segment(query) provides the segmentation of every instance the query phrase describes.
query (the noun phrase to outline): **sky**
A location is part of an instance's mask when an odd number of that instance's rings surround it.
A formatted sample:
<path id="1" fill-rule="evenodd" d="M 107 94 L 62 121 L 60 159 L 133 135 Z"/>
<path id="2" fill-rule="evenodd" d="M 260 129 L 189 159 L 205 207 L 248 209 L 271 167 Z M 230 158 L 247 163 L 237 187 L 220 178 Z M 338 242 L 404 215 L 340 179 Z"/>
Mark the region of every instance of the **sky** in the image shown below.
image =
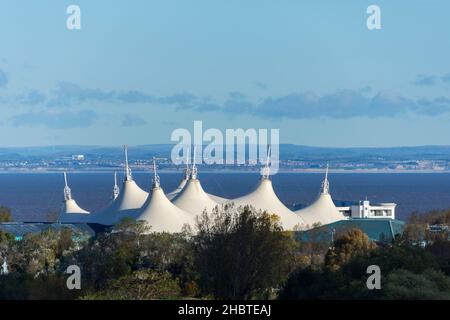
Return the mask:
<path id="1" fill-rule="evenodd" d="M 42 0 L 38 1 L 0 0 L 0 147 L 62 145 L 67 144 L 106 145 L 170 143 L 171 132 L 180 127 L 193 131 L 193 120 L 202 120 L 204 128 L 233 129 L 280 129 L 280 142 L 314 146 L 357 147 L 436 145 L 450 145 L 450 2 L 446 0 L 349 1 L 249 0 L 146 0 L 140 1 Z M 377 4 L 381 10 L 381 30 L 369 30 L 366 25 L 367 6 Z M 81 8 L 81 30 L 70 30 L 66 27 L 67 7 L 74 4 Z"/>

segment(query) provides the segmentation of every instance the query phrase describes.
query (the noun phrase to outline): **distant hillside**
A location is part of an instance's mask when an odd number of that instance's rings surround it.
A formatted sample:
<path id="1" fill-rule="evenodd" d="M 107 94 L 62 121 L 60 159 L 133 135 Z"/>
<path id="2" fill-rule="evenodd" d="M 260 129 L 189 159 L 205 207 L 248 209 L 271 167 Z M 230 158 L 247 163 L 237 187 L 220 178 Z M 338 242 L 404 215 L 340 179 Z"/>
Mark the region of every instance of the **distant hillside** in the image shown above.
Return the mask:
<path id="1" fill-rule="evenodd" d="M 332 160 L 346 161 L 365 160 L 403 161 L 414 160 L 450 160 L 450 146 L 427 146 L 405 147 L 377 148 L 338 148 L 316 147 L 288 144 L 280 144 L 280 156 L 281 160 L 297 160 L 301 161 Z M 33 160 L 46 158 L 65 157 L 69 157 L 75 154 L 83 154 L 91 159 L 107 158 L 113 160 L 120 159 L 123 157 L 122 148 L 119 146 L 90 146 L 65 145 L 61 146 L 37 147 L 4 148 L 0 148 L 0 160 L 4 161 Z M 137 159 L 147 159 L 154 156 L 159 157 L 170 157 L 171 150 L 174 145 L 166 144 L 130 146 L 130 157 Z"/>

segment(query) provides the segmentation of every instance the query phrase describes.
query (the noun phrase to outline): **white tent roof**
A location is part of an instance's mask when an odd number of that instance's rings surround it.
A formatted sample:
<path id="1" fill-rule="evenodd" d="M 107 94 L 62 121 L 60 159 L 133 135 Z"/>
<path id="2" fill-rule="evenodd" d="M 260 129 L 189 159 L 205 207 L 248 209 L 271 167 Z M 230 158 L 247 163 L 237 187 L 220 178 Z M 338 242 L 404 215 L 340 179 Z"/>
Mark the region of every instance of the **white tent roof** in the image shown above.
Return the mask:
<path id="1" fill-rule="evenodd" d="M 106 225 L 111 225 L 118 222 L 125 217 L 135 217 L 137 212 L 136 211 L 142 207 L 148 197 L 148 193 L 140 188 L 132 178 L 131 170 L 128 164 L 127 148 L 124 146 L 125 154 L 125 178 L 120 192 L 116 198 L 112 201 L 108 207 L 92 215 L 89 221 Z"/>
<path id="2" fill-rule="evenodd" d="M 152 191 L 144 205 L 137 216 L 136 220 L 144 221 L 151 227 L 150 232 L 181 232 L 183 227 L 185 224 L 194 225 L 194 217 L 176 206 L 167 198 L 159 184 L 159 178 L 157 175 L 155 169 L 155 176 Z M 153 168 L 156 169 L 155 163 Z"/>
<path id="3" fill-rule="evenodd" d="M 189 168 L 189 157 L 187 157 L 186 162 L 186 167 L 184 171 L 184 175 L 182 180 L 177 188 L 173 191 L 167 194 L 167 198 L 172 201 L 178 196 L 185 187 L 190 179 L 191 174 L 193 171 L 196 176 L 197 174 L 197 169 L 195 166 L 195 147 L 194 150 L 194 159 L 192 163 L 192 169 Z M 204 192 L 201 186 L 199 187 L 202 189 L 202 193 L 206 194 L 210 199 L 206 199 L 202 200 L 210 203 L 212 202 L 208 200 L 211 200 L 217 204 L 221 204 L 227 202 L 229 199 L 224 198 L 207 193 Z"/>
<path id="4" fill-rule="evenodd" d="M 205 210 L 208 212 L 210 212 L 218 205 L 203 189 L 199 180 L 195 178 L 191 178 L 187 183 L 184 189 L 172 200 L 175 205 L 179 208 L 194 215 L 199 215 Z"/>
<path id="5" fill-rule="evenodd" d="M 207 193 L 206 193 L 213 201 L 219 204 L 221 204 L 225 203 L 229 201 L 229 199 L 214 195 Z"/>
<path id="6" fill-rule="evenodd" d="M 337 209 L 332 200 L 329 190 L 328 171 L 328 167 L 327 167 L 325 176 L 324 180 L 322 184 L 322 189 L 320 194 L 316 201 L 307 207 L 296 211 L 297 214 L 302 217 L 306 224 L 310 227 L 314 224 L 319 223 L 323 225 L 329 224 L 337 221 L 346 219 L 344 215 Z"/>
<path id="7" fill-rule="evenodd" d="M 125 217 L 135 217 L 138 209 L 142 207 L 148 197 L 148 193 L 143 190 L 132 180 L 130 181 L 124 181 L 118 197 L 112 201 L 108 207 L 96 213 L 92 214 L 90 221 L 106 225 L 112 225 L 118 222 Z"/>
<path id="8" fill-rule="evenodd" d="M 237 206 L 251 205 L 258 210 L 266 211 L 271 214 L 275 214 L 280 217 L 280 221 L 284 229 L 291 230 L 295 227 L 300 227 L 305 224 L 302 218 L 286 207 L 279 199 L 273 190 L 272 181 L 266 177 L 262 177 L 258 186 L 253 192 L 244 196 L 230 201 L 234 203 Z"/>
<path id="9" fill-rule="evenodd" d="M 64 180 L 65 184 L 64 191 L 64 200 L 62 205 L 60 211 L 58 219 L 59 222 L 65 222 L 78 223 L 85 222 L 89 216 L 89 212 L 81 208 L 72 197 L 71 190 L 68 185 L 66 172 L 64 172 Z"/>
<path id="10" fill-rule="evenodd" d="M 90 213 L 84 209 L 80 208 L 74 199 L 70 199 L 64 201 L 60 211 L 59 220 L 58 222 L 67 223 L 82 223 L 87 222 L 88 218 L 89 220 Z"/>
<path id="11" fill-rule="evenodd" d="M 183 177 L 183 178 L 177 188 L 171 192 L 166 195 L 169 200 L 171 200 L 175 198 L 184 188 L 185 187 L 188 180 L 186 177 Z"/>
<path id="12" fill-rule="evenodd" d="M 187 183 L 183 190 L 172 200 L 175 205 L 185 211 L 190 213 L 194 215 L 198 215 L 203 213 L 203 211 L 211 212 L 218 204 L 217 202 L 213 201 L 209 195 L 205 193 L 202 187 L 200 182 L 197 178 L 197 169 L 195 163 L 195 150 L 194 152 L 194 159 L 192 163 L 192 168 L 190 171 L 190 178 Z"/>
<path id="13" fill-rule="evenodd" d="M 295 228 L 302 228 L 305 224 L 303 219 L 285 206 L 278 198 L 273 189 L 272 182 L 270 179 L 270 146 L 268 149 L 267 160 L 266 164 L 262 171 L 262 176 L 259 184 L 255 190 L 249 194 L 231 201 L 237 206 L 251 205 L 258 210 L 266 211 L 271 214 L 279 215 L 281 224 L 285 230 L 291 230 Z"/>

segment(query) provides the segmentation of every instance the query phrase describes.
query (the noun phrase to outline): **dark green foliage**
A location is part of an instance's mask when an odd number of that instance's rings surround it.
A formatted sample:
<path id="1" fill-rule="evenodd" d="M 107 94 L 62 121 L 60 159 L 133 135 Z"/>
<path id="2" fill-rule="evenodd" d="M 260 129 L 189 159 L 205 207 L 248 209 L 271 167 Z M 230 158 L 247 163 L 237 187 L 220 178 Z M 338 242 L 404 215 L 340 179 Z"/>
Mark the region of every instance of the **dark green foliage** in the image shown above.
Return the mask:
<path id="1" fill-rule="evenodd" d="M 432 269 L 429 269 L 419 274 L 413 273 L 407 270 L 399 269 L 394 271 L 387 276 L 385 289 L 383 290 L 385 299 L 403 299 L 407 300 L 426 299 L 431 299 L 435 300 L 440 299 L 450 300 L 450 278 L 443 273 Z"/>
<path id="2" fill-rule="evenodd" d="M 63 300 L 76 299 L 81 292 L 78 290 L 68 290 L 66 284 L 66 275 L 45 275 L 38 277 L 25 273 L 12 273 L 12 274 L 0 276 L 0 300 L 6 299 L 11 300 Z"/>
<path id="3" fill-rule="evenodd" d="M 437 241 L 431 245 L 426 248 L 429 253 L 433 255 L 436 259 L 438 264 L 439 264 L 440 269 L 449 276 L 450 276 L 450 241 Z"/>
<path id="4" fill-rule="evenodd" d="M 89 293 L 81 299 L 93 300 L 137 300 L 160 299 L 178 299 L 181 295 L 181 290 L 177 281 L 173 279 L 171 274 L 166 271 L 156 271 L 149 269 L 132 272 L 132 274 L 124 276 L 111 282 L 106 289 L 97 292 Z"/>
<path id="5" fill-rule="evenodd" d="M 213 295 L 217 298 L 234 299 L 264 298 L 269 295 L 271 289 L 277 287 L 285 280 L 292 269 L 295 258 L 296 243 L 291 234 L 283 232 L 277 220 L 271 215 L 255 211 L 248 207 L 235 209 L 231 206 L 216 211 L 211 214 L 204 213 L 198 223 L 199 232 L 194 238 L 194 253 L 196 266 L 200 277 L 200 285 L 203 293 Z"/>
<path id="6" fill-rule="evenodd" d="M 227 206 L 210 214 L 205 213 L 198 219 L 198 231 L 195 235 L 185 232 L 177 234 L 159 233 L 150 233 L 144 224 L 126 218 L 113 228 L 86 241 L 76 240 L 81 238 L 70 229 L 49 229 L 38 234 L 26 234 L 22 240 L 16 242 L 13 235 L 0 231 L 0 265 L 7 258 L 9 275 L 0 275 L 0 299 L 152 299 L 209 298 L 260 299 L 275 298 L 278 291 L 280 299 L 450 299 L 450 242 L 444 237 L 430 237 L 421 218 L 413 217 L 405 235 L 396 238 L 391 245 L 375 245 L 358 229 L 341 230 L 331 248 L 325 243 L 299 243 L 294 240 L 292 233 L 283 231 L 275 216 L 256 211 L 251 208 L 237 208 Z M 81 267 L 81 290 L 67 290 L 65 269 L 72 263 Z M 381 290 L 368 290 L 366 283 L 368 276 L 367 267 L 371 265 L 378 265 L 381 271 Z M 440 222 L 446 220 L 444 212 L 444 218 L 432 213 L 427 219 Z M 418 245 L 417 240 L 424 236 L 428 241 L 425 248 Z"/>
<path id="7" fill-rule="evenodd" d="M 450 277 L 441 271 L 448 265 L 449 242 L 435 244 L 427 249 L 402 243 L 397 243 L 391 246 L 379 247 L 368 246 L 364 237 L 358 232 L 349 232 L 336 240 L 332 249 L 328 252 L 325 267 L 300 269 L 293 273 L 280 293 L 280 299 L 450 299 Z M 380 266 L 382 290 L 369 290 L 366 285 L 368 276 L 366 268 L 371 265 Z M 370 248 L 365 251 L 361 248 Z"/>

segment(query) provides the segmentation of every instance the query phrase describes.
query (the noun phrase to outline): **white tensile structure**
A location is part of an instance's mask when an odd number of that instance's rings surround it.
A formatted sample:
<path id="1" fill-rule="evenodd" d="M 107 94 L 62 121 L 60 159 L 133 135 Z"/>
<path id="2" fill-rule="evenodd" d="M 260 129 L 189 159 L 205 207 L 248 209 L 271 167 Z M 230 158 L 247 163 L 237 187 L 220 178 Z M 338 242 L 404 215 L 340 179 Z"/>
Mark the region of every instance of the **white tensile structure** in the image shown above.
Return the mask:
<path id="1" fill-rule="evenodd" d="M 190 175 L 190 172 L 187 161 L 186 164 L 186 169 L 185 167 L 183 178 L 176 189 L 166 195 L 169 200 L 171 200 L 177 196 L 184 188 L 189 179 Z"/>
<path id="2" fill-rule="evenodd" d="M 72 197 L 71 189 L 68 185 L 66 172 L 63 172 L 65 185 L 64 190 L 64 200 L 60 210 L 58 218 L 58 222 L 63 223 L 77 223 L 86 222 L 90 214 L 89 212 L 79 207 L 79 206 L 76 202 Z"/>
<path id="3" fill-rule="evenodd" d="M 184 171 L 184 175 L 183 178 L 176 189 L 166 195 L 168 199 L 172 201 L 173 200 L 181 193 L 187 184 L 190 179 L 191 174 L 189 166 L 189 162 L 187 158 L 186 161 L 186 167 Z M 202 190 L 201 191 L 206 194 L 209 198 L 217 204 L 221 204 L 226 202 L 230 199 L 228 199 L 207 193 L 205 193 L 202 188 Z M 195 152 L 194 150 L 194 154 L 195 156 Z M 195 164 L 195 159 L 194 162 Z"/>
<path id="4" fill-rule="evenodd" d="M 183 210 L 194 215 L 194 216 L 199 215 L 206 211 L 209 213 L 220 203 L 215 202 L 203 189 L 199 180 L 197 177 L 197 169 L 195 165 L 195 150 L 194 152 L 194 159 L 192 163 L 192 168 L 190 171 L 190 177 L 186 185 L 183 189 L 172 201 L 174 205 Z"/>
<path id="5" fill-rule="evenodd" d="M 168 199 L 160 185 L 160 180 L 157 174 L 155 160 L 153 160 L 154 176 L 151 194 L 148 197 L 145 203 L 136 218 L 136 220 L 145 222 L 150 228 L 149 232 L 168 232 L 172 233 L 177 232 L 181 232 L 185 224 L 194 226 L 194 217 L 176 206 Z"/>
<path id="6" fill-rule="evenodd" d="M 297 214 L 305 221 L 309 228 L 312 228 L 314 224 L 326 225 L 340 220 L 345 220 L 346 218 L 337 208 L 334 203 L 329 192 L 328 169 L 328 165 L 326 169 L 325 177 L 322 183 L 322 189 L 320 194 L 316 201 L 307 207 L 294 212 Z"/>
<path id="7" fill-rule="evenodd" d="M 121 190 L 118 193 L 118 187 L 116 182 L 113 191 L 113 198 L 114 198 L 108 207 L 99 212 L 92 214 L 89 222 L 102 224 L 105 225 L 112 225 L 127 217 L 136 218 L 137 210 L 142 207 L 148 197 L 148 193 L 140 188 L 133 179 L 130 167 L 129 168 L 127 146 L 124 146 L 125 162 L 125 176 Z"/>
<path id="8" fill-rule="evenodd" d="M 275 214 L 279 216 L 281 224 L 285 230 L 302 229 L 306 222 L 298 215 L 285 206 L 279 199 L 275 193 L 270 178 L 270 170 L 269 166 L 270 156 L 270 149 L 269 147 L 267 162 L 264 168 L 259 184 L 254 191 L 249 194 L 229 201 L 234 204 L 236 207 L 249 205 L 255 208 L 255 209 L 265 211 L 271 214 Z"/>

